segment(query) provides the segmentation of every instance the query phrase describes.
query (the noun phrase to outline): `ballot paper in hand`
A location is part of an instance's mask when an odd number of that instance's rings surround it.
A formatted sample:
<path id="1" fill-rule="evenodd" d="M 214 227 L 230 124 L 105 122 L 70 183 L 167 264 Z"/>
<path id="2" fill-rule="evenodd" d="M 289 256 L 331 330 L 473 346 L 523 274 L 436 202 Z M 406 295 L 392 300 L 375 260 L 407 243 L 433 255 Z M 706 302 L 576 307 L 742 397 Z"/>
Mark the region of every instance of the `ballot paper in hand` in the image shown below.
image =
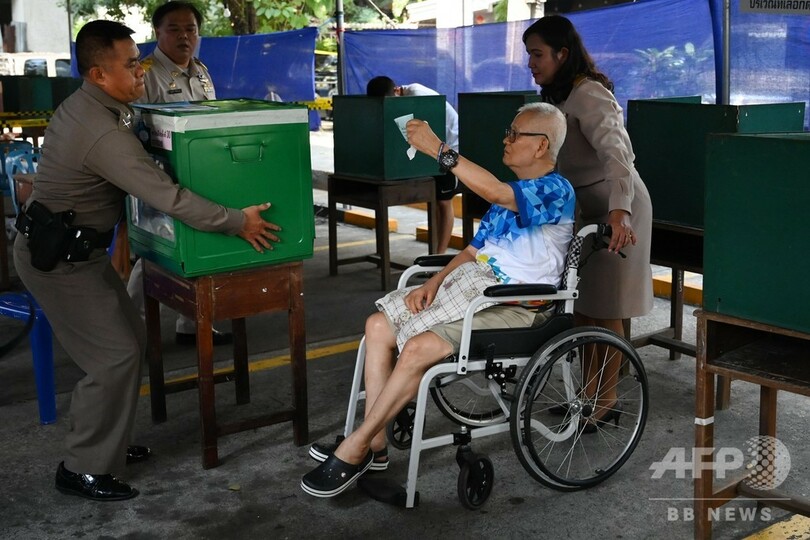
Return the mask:
<path id="1" fill-rule="evenodd" d="M 403 137 L 407 142 L 407 132 L 406 128 L 407 122 L 413 119 L 413 114 L 408 114 L 395 118 L 394 120 L 399 128 L 401 133 Z M 409 146 L 407 153 L 409 160 L 411 160 L 416 156 L 417 150 L 413 146 Z"/>

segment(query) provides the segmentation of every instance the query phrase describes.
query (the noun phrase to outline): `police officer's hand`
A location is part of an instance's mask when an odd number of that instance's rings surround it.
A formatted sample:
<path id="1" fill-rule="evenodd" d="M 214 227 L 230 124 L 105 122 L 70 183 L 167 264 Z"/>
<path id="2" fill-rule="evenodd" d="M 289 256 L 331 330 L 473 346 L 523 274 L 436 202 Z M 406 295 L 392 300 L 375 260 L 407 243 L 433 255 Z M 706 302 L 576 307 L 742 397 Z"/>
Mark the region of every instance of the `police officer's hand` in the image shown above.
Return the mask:
<path id="1" fill-rule="evenodd" d="M 271 203 L 263 203 L 263 204 L 251 206 L 241 209 L 245 217 L 242 230 L 237 234 L 250 243 L 257 252 L 263 252 L 265 248 L 271 250 L 274 248 L 269 242 L 280 242 L 279 237 L 272 233 L 275 231 L 280 231 L 281 227 L 265 220 L 261 217 L 261 213 L 271 207 Z"/>

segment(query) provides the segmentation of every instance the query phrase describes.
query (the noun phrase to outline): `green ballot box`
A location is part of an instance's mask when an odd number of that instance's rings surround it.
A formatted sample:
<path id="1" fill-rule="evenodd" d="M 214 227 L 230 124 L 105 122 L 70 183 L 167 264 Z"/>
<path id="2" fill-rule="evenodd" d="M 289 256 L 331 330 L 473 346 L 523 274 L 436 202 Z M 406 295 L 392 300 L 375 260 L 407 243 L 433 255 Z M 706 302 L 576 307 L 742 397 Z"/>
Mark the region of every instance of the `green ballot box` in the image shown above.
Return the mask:
<path id="1" fill-rule="evenodd" d="M 142 122 L 137 132 L 147 149 L 166 172 L 181 186 L 201 196 L 231 208 L 241 208 L 265 202 L 273 204 L 263 215 L 265 219 L 280 226 L 280 242 L 261 254 L 240 237 L 199 231 L 150 207 L 132 196 L 128 204 L 129 238 L 133 252 L 186 277 L 229 271 L 308 258 L 313 254 L 314 225 L 311 170 L 307 108 L 302 106 L 247 100 L 219 100 L 202 102 L 139 106 Z"/>
<path id="2" fill-rule="evenodd" d="M 412 160 L 408 154 L 409 145 L 395 119 L 400 118 L 403 124 L 411 114 L 413 118 L 427 121 L 434 132 L 444 141 L 445 135 L 445 96 L 429 96 L 373 97 L 353 95 L 349 96 L 334 96 L 333 101 L 334 161 L 335 174 L 383 180 L 397 180 L 441 174 L 436 157 L 416 152 Z"/>
<path id="3" fill-rule="evenodd" d="M 541 97 L 535 91 L 519 91 L 515 92 L 496 92 L 462 93 L 458 94 L 459 132 L 459 149 L 460 153 L 491 173 L 502 182 L 516 180 L 514 172 L 503 164 L 503 157 L 505 130 L 510 127 L 519 108 L 528 103 L 540 101 Z"/>
<path id="4" fill-rule="evenodd" d="M 802 132 L 805 109 L 805 103 L 734 105 L 702 104 L 699 96 L 628 101 L 627 127 L 635 155 L 635 165 L 651 196 L 654 220 L 702 230 L 704 223 L 704 189 L 706 173 L 706 152 L 707 136 L 712 133 L 747 134 L 774 132 Z"/>
<path id="5" fill-rule="evenodd" d="M 807 285 L 807 268 L 810 262 L 807 238 L 807 225 L 804 211 L 810 207 L 810 191 L 808 187 L 808 172 L 810 168 L 810 132 L 790 134 L 734 135 L 710 135 L 708 141 L 705 213 L 703 303 L 707 310 L 810 334 L 810 289 Z"/>

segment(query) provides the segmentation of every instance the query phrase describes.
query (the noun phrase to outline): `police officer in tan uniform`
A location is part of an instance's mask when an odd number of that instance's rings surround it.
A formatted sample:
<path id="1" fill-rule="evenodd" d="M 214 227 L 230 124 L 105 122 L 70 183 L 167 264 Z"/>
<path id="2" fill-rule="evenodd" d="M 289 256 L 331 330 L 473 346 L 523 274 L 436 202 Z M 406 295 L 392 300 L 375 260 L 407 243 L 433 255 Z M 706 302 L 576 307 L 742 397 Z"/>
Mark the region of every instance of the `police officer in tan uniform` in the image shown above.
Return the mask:
<path id="1" fill-rule="evenodd" d="M 177 185 L 157 166 L 132 131 L 133 111 L 128 104 L 143 94 L 143 70 L 138 62 L 139 52 L 128 27 L 113 21 L 94 21 L 83 26 L 76 39 L 77 68 L 84 79 L 83 86 L 64 101 L 54 113 L 45 134 L 42 156 L 30 198 L 21 214 L 14 249 L 14 260 L 19 276 L 45 312 L 60 343 L 85 375 L 73 389 L 64 461 L 57 468 L 55 483 L 58 491 L 94 500 L 123 500 L 136 496 L 138 491 L 114 475 L 122 473 L 125 463 L 149 456 L 143 447 L 129 447 L 146 345 L 146 328 L 105 252 L 113 229 L 123 214 L 125 197 L 128 193 L 197 229 L 241 236 L 259 251 L 270 249 L 279 227 L 262 219 L 260 213 L 269 207 L 269 202 L 240 209 L 227 208 L 203 198 Z M 76 235 L 85 240 L 74 242 Z"/>
<path id="2" fill-rule="evenodd" d="M 140 61 L 145 73 L 144 77 L 145 93 L 136 103 L 159 103 L 208 100 L 216 98 L 214 86 L 207 69 L 201 61 L 193 56 L 197 45 L 203 17 L 195 5 L 184 1 L 170 1 L 157 8 L 152 15 L 152 23 L 157 39 L 157 45 L 152 53 Z M 144 314 L 144 302 L 142 260 L 138 260 L 132 268 L 127 289 L 137 308 Z M 196 345 L 196 321 L 178 313 L 176 320 L 176 343 L 184 345 Z M 232 334 L 213 329 L 213 345 L 223 345 L 233 342 Z"/>
<path id="3" fill-rule="evenodd" d="M 202 24 L 202 15 L 192 3 L 181 1 L 170 1 L 158 7 L 153 14 L 152 21 L 157 40 L 157 45 L 153 52 L 142 60 L 141 64 L 145 72 L 145 95 L 137 102 L 146 103 L 155 103 L 208 100 L 216 98 L 214 86 L 206 67 L 200 60 L 193 56 L 197 46 L 199 37 L 199 30 Z"/>

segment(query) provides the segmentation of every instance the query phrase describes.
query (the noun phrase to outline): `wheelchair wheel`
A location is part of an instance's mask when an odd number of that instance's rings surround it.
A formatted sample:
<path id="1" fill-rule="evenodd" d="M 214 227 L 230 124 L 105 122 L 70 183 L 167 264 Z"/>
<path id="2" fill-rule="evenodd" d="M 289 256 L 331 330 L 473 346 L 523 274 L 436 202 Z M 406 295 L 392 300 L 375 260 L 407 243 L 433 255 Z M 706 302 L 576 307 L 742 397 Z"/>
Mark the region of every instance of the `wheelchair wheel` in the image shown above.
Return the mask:
<path id="1" fill-rule="evenodd" d="M 645 426 L 648 409 L 648 393 L 646 373 L 637 353 L 627 341 L 612 332 L 597 327 L 582 327 L 566 331 L 545 344 L 537 351 L 521 374 L 511 412 L 510 429 L 514 449 L 522 465 L 535 479 L 552 488 L 567 491 L 591 487 L 607 479 L 625 463 L 635 449 Z M 616 387 L 617 402 L 607 404 L 602 396 L 610 386 Z M 619 374 L 611 380 L 607 366 L 616 368 Z M 595 395 L 585 396 L 589 389 Z"/>
<path id="2" fill-rule="evenodd" d="M 490 387 L 490 382 L 482 371 L 462 376 L 452 374 L 435 380 L 430 389 L 431 396 L 439 409 L 448 419 L 460 425 L 476 427 L 500 423 L 506 419 L 506 415 L 496 399 Z M 495 392 L 501 392 L 498 386 Z"/>
<path id="3" fill-rule="evenodd" d="M 416 405 L 415 402 L 408 403 L 386 427 L 387 438 L 391 445 L 400 450 L 405 450 L 409 449 L 411 445 L 415 420 Z"/>
<path id="4" fill-rule="evenodd" d="M 490 459 L 486 456 L 469 453 L 460 464 L 460 469 L 457 486 L 459 500 L 464 507 L 471 510 L 475 510 L 481 507 L 486 501 L 491 493 L 494 482 L 494 468 Z"/>

